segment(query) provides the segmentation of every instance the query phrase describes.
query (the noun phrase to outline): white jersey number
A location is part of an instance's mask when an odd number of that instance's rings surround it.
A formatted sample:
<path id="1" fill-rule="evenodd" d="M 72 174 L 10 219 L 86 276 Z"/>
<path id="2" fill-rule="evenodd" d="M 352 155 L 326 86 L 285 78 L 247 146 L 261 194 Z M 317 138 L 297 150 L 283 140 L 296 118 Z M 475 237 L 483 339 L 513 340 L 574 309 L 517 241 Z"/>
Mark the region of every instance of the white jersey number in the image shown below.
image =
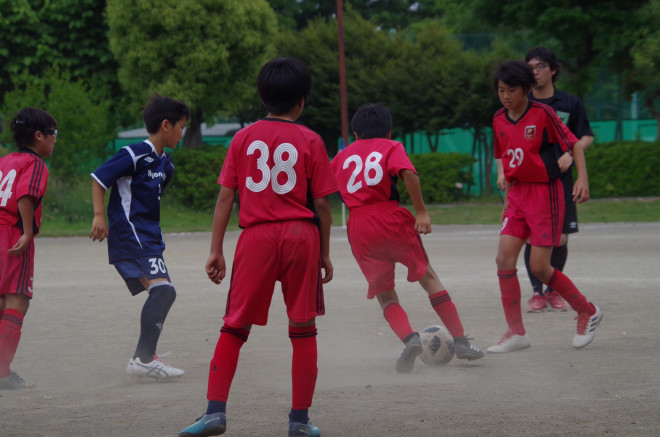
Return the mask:
<path id="1" fill-rule="evenodd" d="M 11 197 L 12 193 L 12 188 L 16 175 L 16 171 L 12 168 L 3 179 L 2 171 L 0 171 L 0 206 L 5 207 L 9 198 Z"/>
<path id="2" fill-rule="evenodd" d="M 260 192 L 266 189 L 270 184 L 275 193 L 283 195 L 291 191 L 295 187 L 297 178 L 294 168 L 298 158 L 297 150 L 291 143 L 284 143 L 279 145 L 275 150 L 273 158 L 275 164 L 272 169 L 268 167 L 269 149 L 266 143 L 262 141 L 254 141 L 248 146 L 247 155 L 253 155 L 256 151 L 260 152 L 257 158 L 257 168 L 262 174 L 261 180 L 256 183 L 252 177 L 246 177 L 246 185 L 248 189 L 254 192 Z M 286 174 L 286 182 L 281 185 L 277 179 L 280 173 Z M 283 159 L 285 154 L 287 154 L 287 158 Z"/>
<path id="3" fill-rule="evenodd" d="M 378 184 L 383 178 L 383 170 L 380 164 L 383 155 L 377 152 L 372 152 L 367 156 L 366 163 L 364 167 L 364 179 L 368 186 L 373 186 Z M 350 193 L 354 193 L 362 187 L 362 181 L 356 181 L 357 176 L 362 172 L 363 164 L 361 157 L 357 155 L 350 155 L 344 162 L 343 169 L 347 169 L 352 162 L 355 166 L 347 185 L 347 191 Z"/>
<path id="4" fill-rule="evenodd" d="M 511 149 L 507 150 L 507 155 L 510 156 L 510 162 L 509 164 L 511 168 L 520 167 L 523 161 L 524 157 L 524 153 L 522 149 L 521 148 L 517 148 L 515 149 Z"/>

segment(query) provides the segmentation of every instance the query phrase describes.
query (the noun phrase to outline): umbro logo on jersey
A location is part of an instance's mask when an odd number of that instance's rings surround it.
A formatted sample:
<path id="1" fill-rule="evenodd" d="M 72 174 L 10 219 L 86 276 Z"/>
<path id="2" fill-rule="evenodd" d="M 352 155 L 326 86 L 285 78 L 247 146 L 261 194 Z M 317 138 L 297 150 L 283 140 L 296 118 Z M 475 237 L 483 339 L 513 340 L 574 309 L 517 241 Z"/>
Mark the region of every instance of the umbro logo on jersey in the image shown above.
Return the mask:
<path id="1" fill-rule="evenodd" d="M 153 162 L 154 160 L 154 159 L 150 157 L 146 157 L 143 159 L 149 163 Z"/>

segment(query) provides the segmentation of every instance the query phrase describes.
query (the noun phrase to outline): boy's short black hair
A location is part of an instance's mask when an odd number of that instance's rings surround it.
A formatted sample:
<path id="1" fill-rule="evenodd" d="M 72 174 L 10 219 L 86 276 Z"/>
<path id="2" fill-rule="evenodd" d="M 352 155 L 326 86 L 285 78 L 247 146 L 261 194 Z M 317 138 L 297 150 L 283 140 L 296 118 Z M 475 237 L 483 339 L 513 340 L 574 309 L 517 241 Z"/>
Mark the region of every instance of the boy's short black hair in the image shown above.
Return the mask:
<path id="1" fill-rule="evenodd" d="M 280 115 L 288 113 L 296 105 L 303 99 L 307 101 L 311 88 L 311 74 L 306 64 L 297 59 L 289 57 L 272 59 L 263 65 L 257 76 L 257 86 L 258 92 L 266 110 L 273 115 Z"/>
<path id="2" fill-rule="evenodd" d="M 147 132 L 151 134 L 157 133 L 163 121 L 168 120 L 171 124 L 175 124 L 183 119 L 190 120 L 190 110 L 187 104 L 182 100 L 178 100 L 171 98 L 154 94 L 145 107 L 143 111 L 143 118 Z"/>
<path id="3" fill-rule="evenodd" d="M 387 134 L 391 132 L 393 123 L 391 113 L 387 107 L 381 103 L 371 104 L 360 106 L 355 113 L 351 121 L 352 129 L 360 139 L 383 138 L 387 138 Z"/>
<path id="4" fill-rule="evenodd" d="M 20 110 L 14 118 L 10 122 L 10 128 L 13 132 L 15 141 L 17 147 L 28 147 L 34 145 L 34 136 L 35 132 L 53 129 L 57 128 L 57 122 L 54 117 L 44 110 L 31 107 L 27 107 Z"/>
<path id="5" fill-rule="evenodd" d="M 559 74 L 559 69 L 560 65 L 557 59 L 557 57 L 554 51 L 548 48 L 544 47 L 536 47 L 527 52 L 525 58 L 525 62 L 529 62 L 532 58 L 537 58 L 541 61 L 548 64 L 551 69 L 557 71 L 552 77 L 552 82 L 555 82 Z"/>
<path id="6" fill-rule="evenodd" d="M 500 81 L 509 86 L 522 86 L 524 94 L 527 94 L 535 84 L 536 82 L 533 70 L 526 62 L 517 60 L 502 62 L 497 68 L 493 76 L 493 88 L 497 93 L 499 83 Z"/>

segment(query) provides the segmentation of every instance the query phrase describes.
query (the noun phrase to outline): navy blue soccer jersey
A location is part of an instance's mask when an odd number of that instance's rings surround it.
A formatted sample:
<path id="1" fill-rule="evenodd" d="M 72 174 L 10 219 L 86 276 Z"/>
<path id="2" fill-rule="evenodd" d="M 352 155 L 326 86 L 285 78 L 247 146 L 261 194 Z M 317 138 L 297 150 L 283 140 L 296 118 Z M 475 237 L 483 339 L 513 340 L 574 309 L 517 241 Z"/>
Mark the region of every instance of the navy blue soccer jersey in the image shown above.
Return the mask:
<path id="1" fill-rule="evenodd" d="M 146 256 L 161 255 L 165 248 L 160 223 L 160 197 L 167 184 L 171 181 L 174 170 L 171 157 L 164 152 L 160 157 L 151 143 L 147 140 L 124 147 L 90 175 L 106 190 L 111 189 L 107 210 L 108 220 L 108 244 L 109 262 L 114 263 L 121 260 Z"/>

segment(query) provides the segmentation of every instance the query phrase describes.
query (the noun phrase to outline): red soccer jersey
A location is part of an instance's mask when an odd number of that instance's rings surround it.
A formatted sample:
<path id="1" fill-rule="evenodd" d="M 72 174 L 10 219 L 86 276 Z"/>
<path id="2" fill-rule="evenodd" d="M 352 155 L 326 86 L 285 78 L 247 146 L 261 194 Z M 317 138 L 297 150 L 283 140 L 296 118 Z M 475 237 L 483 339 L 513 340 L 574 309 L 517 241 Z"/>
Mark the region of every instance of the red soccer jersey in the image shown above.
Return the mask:
<path id="1" fill-rule="evenodd" d="M 24 196 L 32 196 L 35 200 L 35 206 L 33 222 L 33 231 L 35 236 L 39 231 L 42 211 L 41 202 L 46 190 L 48 175 L 48 170 L 43 160 L 29 149 L 22 149 L 18 152 L 12 153 L 0 159 L 0 225 L 22 227 L 22 222 L 18 210 L 18 200 Z"/>
<path id="2" fill-rule="evenodd" d="M 338 190 L 330 165 L 329 159 L 322 140 L 319 135 L 302 125 L 296 123 L 273 119 L 263 119 L 239 131 L 232 140 L 218 180 L 219 184 L 238 191 L 240 204 L 239 225 L 244 228 L 260 223 L 313 218 L 310 201 L 333 193 Z"/>
<path id="3" fill-rule="evenodd" d="M 407 169 L 417 173 L 407 154 L 403 145 L 399 142 L 382 138 L 358 140 L 336 155 L 331 164 L 343 199 L 349 209 L 385 202 L 392 200 L 398 200 L 398 193 L 395 186 L 396 179 L 402 170 Z"/>
<path id="4" fill-rule="evenodd" d="M 516 181 L 529 182 L 546 182 L 559 176 L 560 172 L 556 159 L 552 151 L 553 143 L 559 144 L 564 152 L 570 150 L 578 140 L 561 121 L 552 108 L 537 102 L 529 101 L 529 105 L 525 113 L 518 120 L 514 121 L 509 118 L 506 109 L 502 108 L 493 117 L 493 127 L 495 158 L 502 159 L 505 179 L 510 182 Z"/>

